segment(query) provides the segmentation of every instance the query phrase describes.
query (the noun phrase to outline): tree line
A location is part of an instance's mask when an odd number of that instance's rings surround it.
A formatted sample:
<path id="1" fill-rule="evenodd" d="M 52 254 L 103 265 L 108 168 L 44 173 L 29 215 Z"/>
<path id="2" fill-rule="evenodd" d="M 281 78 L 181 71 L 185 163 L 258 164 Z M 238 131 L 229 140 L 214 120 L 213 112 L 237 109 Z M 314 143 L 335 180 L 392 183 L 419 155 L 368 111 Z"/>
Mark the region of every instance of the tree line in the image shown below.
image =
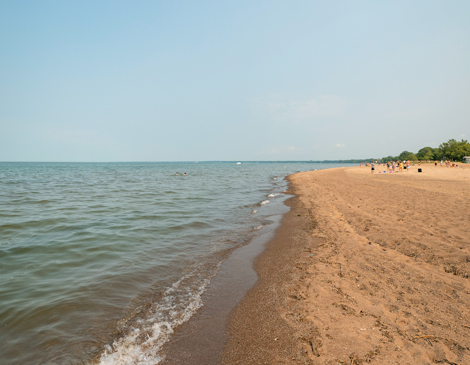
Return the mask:
<path id="1" fill-rule="evenodd" d="M 383 162 L 396 161 L 404 161 L 409 160 L 413 161 L 420 160 L 440 160 L 463 161 L 463 156 L 470 156 L 470 143 L 466 140 L 461 140 L 460 142 L 454 139 L 451 139 L 447 142 L 441 143 L 438 148 L 426 147 L 421 148 L 417 153 L 406 151 L 404 151 L 397 156 L 388 156 L 379 160 Z"/>

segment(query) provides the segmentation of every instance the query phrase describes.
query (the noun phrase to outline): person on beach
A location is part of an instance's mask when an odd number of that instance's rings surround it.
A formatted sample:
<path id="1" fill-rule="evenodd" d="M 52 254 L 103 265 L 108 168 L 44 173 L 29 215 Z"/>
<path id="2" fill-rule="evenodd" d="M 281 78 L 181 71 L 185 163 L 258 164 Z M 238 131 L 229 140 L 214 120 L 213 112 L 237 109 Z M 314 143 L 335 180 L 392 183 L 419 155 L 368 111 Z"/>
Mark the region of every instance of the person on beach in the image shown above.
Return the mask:
<path id="1" fill-rule="evenodd" d="M 371 164 L 371 173 L 374 173 L 375 171 L 375 165 L 373 161 Z"/>
<path id="2" fill-rule="evenodd" d="M 399 172 L 403 172 L 403 163 L 401 160 L 399 163 Z"/>

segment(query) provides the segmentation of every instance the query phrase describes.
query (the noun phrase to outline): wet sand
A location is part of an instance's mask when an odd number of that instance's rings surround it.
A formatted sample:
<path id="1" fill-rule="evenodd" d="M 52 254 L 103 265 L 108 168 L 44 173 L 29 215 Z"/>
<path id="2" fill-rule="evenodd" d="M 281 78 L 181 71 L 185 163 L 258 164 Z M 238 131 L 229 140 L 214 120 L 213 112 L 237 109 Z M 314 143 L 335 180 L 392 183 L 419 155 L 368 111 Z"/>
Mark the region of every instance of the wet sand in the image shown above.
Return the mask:
<path id="1" fill-rule="evenodd" d="M 230 314 L 227 326 L 229 335 L 220 362 L 224 364 L 432 364 L 470 364 L 470 165 L 465 170 L 423 165 L 423 173 L 417 173 L 417 165 L 408 172 L 389 174 L 371 174 L 368 167 L 341 168 L 300 173 L 290 176 L 290 193 L 296 195 L 285 203 L 292 209 L 284 217 L 275 237 L 254 263 L 260 279 Z"/>
<path id="2" fill-rule="evenodd" d="M 219 271 L 212 280 L 207 290 L 202 297 L 204 305 L 191 319 L 177 328 L 171 339 L 165 346 L 161 354 L 164 358 L 161 365 L 215 365 L 220 364 L 222 351 L 227 339 L 227 334 L 225 328 L 228 316 L 237 303 L 244 297 L 247 292 L 257 281 L 257 274 L 253 268 L 253 263 L 256 258 L 264 249 L 266 245 L 275 235 L 276 230 L 288 208 L 282 203 L 287 197 L 279 198 L 268 207 L 269 214 L 266 218 L 266 224 L 249 244 L 235 249 L 228 258 L 222 264 Z"/>

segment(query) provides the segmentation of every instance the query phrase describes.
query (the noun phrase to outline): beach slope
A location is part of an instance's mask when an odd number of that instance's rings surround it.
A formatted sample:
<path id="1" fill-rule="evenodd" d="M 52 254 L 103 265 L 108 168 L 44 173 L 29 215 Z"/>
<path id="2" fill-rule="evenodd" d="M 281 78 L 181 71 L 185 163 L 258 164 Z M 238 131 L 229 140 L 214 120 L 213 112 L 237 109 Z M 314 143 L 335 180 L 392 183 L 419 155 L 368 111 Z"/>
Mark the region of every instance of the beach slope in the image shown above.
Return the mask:
<path id="1" fill-rule="evenodd" d="M 291 211 L 286 214 L 275 238 L 255 263 L 259 281 L 232 312 L 228 323 L 229 337 L 223 356 L 223 364 L 430 364 L 434 363 L 470 364 L 470 169 L 457 169 L 425 165 L 421 174 L 414 167 L 408 172 L 389 174 L 373 174 L 365 167 L 341 168 L 299 173 L 290 176 L 290 192 L 296 196 L 288 201 Z"/>

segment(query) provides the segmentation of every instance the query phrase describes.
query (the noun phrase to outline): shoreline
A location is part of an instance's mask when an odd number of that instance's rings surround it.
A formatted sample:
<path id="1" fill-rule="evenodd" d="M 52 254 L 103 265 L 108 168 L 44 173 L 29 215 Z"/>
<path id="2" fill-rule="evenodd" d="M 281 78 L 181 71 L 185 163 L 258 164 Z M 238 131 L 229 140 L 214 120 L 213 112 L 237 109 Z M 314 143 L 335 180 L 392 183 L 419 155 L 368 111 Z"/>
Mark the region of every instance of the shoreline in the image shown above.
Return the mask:
<path id="1" fill-rule="evenodd" d="M 297 363 L 302 356 L 303 346 L 296 340 L 302 329 L 291 326 L 286 317 L 290 316 L 294 317 L 299 311 L 299 302 L 286 295 L 292 283 L 300 279 L 295 271 L 295 267 L 298 255 L 303 250 L 302 239 L 310 224 L 309 220 L 302 216 L 303 210 L 299 202 L 299 197 L 295 190 L 289 176 L 289 187 L 286 193 L 293 196 L 284 202 L 290 209 L 283 217 L 280 227 L 276 230 L 275 237 L 267 244 L 265 250 L 255 259 L 254 268 L 258 275 L 258 281 L 236 306 L 228 318 L 227 327 L 229 338 L 224 348 L 221 364 L 262 364 Z M 278 312 L 281 307 L 286 307 L 286 311 Z"/>
<path id="2" fill-rule="evenodd" d="M 254 262 L 259 277 L 257 282 L 230 314 L 227 326 L 229 337 L 222 356 L 222 364 L 338 364 L 426 364 L 435 363 L 462 364 L 470 362 L 470 169 L 452 169 L 423 165 L 423 174 L 418 174 L 416 165 L 410 172 L 372 175 L 367 167 L 340 168 L 298 173 L 289 176 L 289 194 L 296 195 L 285 203 L 292 209 L 284 217 L 274 237 Z"/>
<path id="3" fill-rule="evenodd" d="M 163 346 L 161 355 L 163 359 L 159 364 L 166 365 L 188 364 L 197 365 L 219 365 L 222 351 L 227 338 L 225 328 L 228 316 L 231 311 L 257 281 L 257 274 L 253 267 L 253 262 L 264 250 L 267 243 L 273 238 L 288 207 L 284 203 L 288 197 L 282 197 L 271 203 L 268 208 L 269 214 L 265 214 L 265 220 L 272 222 L 262 227 L 259 235 L 254 237 L 249 243 L 235 249 L 231 253 L 221 264 L 220 268 L 211 281 L 201 298 L 203 306 L 186 321 L 176 328 L 169 341 Z"/>

